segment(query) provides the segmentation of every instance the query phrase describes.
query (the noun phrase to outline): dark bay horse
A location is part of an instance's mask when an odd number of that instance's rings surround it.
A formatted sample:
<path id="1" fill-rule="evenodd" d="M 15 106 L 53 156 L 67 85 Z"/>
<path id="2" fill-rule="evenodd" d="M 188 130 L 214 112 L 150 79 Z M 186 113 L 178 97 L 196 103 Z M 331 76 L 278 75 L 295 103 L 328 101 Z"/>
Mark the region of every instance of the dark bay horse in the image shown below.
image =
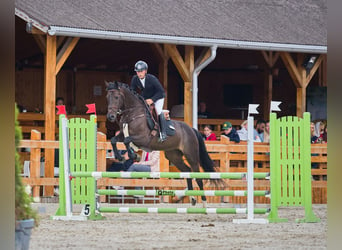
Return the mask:
<path id="1" fill-rule="evenodd" d="M 200 164 L 205 172 L 215 172 L 214 163 L 209 156 L 201 134 L 196 130 L 190 127 L 186 123 L 179 121 L 173 121 L 173 125 L 176 133 L 172 136 L 168 136 L 164 142 L 159 142 L 158 133 L 152 133 L 152 129 L 148 125 L 149 109 L 143 98 L 126 84 L 114 81 L 107 83 L 107 92 L 108 110 L 107 117 L 110 122 L 115 122 L 119 113 L 121 117 L 119 122 L 120 128 L 120 133 L 111 139 L 114 153 L 117 159 L 121 158 L 116 146 L 116 142 L 124 142 L 129 154 L 129 157 L 134 158 L 135 154 L 130 145 L 131 142 L 138 147 L 146 151 L 159 150 L 165 151 L 165 157 L 169 160 L 182 172 L 199 172 Z M 188 190 L 193 190 L 192 179 L 187 179 Z M 203 183 L 202 179 L 195 179 L 200 189 L 203 190 Z M 223 180 L 215 180 L 213 184 L 224 186 Z M 202 196 L 203 205 L 206 206 L 206 197 Z M 196 204 L 194 197 L 191 197 L 192 206 Z M 184 162 L 183 157 L 184 156 L 190 166 Z"/>

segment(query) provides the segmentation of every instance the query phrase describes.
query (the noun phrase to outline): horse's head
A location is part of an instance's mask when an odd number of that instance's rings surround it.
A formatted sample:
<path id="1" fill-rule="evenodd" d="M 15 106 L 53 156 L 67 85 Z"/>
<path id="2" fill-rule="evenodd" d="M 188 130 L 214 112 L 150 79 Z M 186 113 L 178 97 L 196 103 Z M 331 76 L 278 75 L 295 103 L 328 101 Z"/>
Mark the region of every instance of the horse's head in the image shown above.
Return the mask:
<path id="1" fill-rule="evenodd" d="M 120 85 L 118 82 L 114 81 L 115 82 L 106 82 L 107 89 L 106 87 L 107 93 L 107 100 L 108 106 L 107 117 L 109 121 L 114 122 L 116 118 L 118 113 L 120 113 L 121 109 L 123 105 L 123 97 L 120 90 Z"/>

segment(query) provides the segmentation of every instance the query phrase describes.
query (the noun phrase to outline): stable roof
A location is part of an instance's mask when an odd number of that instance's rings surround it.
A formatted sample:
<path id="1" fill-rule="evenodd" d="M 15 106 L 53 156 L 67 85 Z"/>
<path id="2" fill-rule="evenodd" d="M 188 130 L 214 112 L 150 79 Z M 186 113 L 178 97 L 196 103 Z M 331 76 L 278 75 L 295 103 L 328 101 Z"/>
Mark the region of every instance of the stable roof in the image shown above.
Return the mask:
<path id="1" fill-rule="evenodd" d="M 99 0 L 95 1 L 89 0 L 75 1 L 63 0 L 57 1 L 35 0 L 15 0 L 15 7 L 16 15 L 46 33 L 53 35 L 107 39 L 146 42 L 167 43 L 203 46 L 217 45 L 218 47 L 233 48 L 326 53 L 327 51 L 327 0 L 234 0 L 230 1 L 178 0 L 151 0 L 147 1 L 131 0 L 121 0 L 111 1 Z"/>

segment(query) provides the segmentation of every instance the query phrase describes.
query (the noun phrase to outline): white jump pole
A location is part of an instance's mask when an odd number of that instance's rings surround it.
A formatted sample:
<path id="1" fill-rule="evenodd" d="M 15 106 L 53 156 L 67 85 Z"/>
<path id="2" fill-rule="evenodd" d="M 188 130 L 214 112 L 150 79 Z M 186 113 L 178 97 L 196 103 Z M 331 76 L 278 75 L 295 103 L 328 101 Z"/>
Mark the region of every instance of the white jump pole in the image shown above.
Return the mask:
<path id="1" fill-rule="evenodd" d="M 70 164 L 69 159 L 68 130 L 67 119 L 63 117 L 62 122 L 62 135 L 63 153 L 64 173 L 65 188 L 66 208 L 66 216 L 71 218 L 72 214 L 72 205 L 70 176 Z"/>
<path id="2" fill-rule="evenodd" d="M 258 114 L 258 111 L 256 109 L 260 104 L 249 104 L 248 115 L 247 122 L 248 120 L 248 130 L 247 159 L 247 219 L 233 219 L 233 223 L 239 223 L 237 224 L 247 223 L 264 224 L 268 223 L 268 220 L 263 218 L 254 218 L 254 117 L 250 114 Z"/>

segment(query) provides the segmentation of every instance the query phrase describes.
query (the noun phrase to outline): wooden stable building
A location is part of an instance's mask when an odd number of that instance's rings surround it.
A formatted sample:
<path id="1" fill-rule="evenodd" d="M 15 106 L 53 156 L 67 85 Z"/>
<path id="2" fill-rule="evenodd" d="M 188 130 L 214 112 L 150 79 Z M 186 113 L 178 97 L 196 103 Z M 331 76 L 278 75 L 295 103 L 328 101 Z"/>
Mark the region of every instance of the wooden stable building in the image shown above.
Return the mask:
<path id="1" fill-rule="evenodd" d="M 312 86 L 327 87 L 326 63 L 327 43 L 327 10 L 326 1 L 312 1 L 306 2 L 290 1 L 279 3 L 271 3 L 267 1 L 218 2 L 214 1 L 169 1 L 167 5 L 160 1 L 147 1 L 142 4 L 135 1 L 94 1 L 69 2 L 30 0 L 15 0 L 16 24 L 16 84 L 15 101 L 29 112 L 43 113 L 44 133 L 45 140 L 55 140 L 56 115 L 55 106 L 56 96 L 64 97 L 68 114 L 85 114 L 85 104 L 96 102 L 98 114 L 106 114 L 106 94 L 104 82 L 116 80 L 128 83 L 134 73 L 133 68 L 136 61 L 142 59 L 149 63 L 149 72 L 158 76 L 166 90 L 165 108 L 170 109 L 175 105 L 184 104 L 184 121 L 190 125 L 197 124 L 197 101 L 205 101 L 214 118 L 235 119 L 246 119 L 245 109 L 248 103 L 260 103 L 258 118 L 268 118 L 270 100 L 282 101 L 280 115 L 294 115 L 301 116 L 306 109 L 307 87 Z M 53 149 L 45 149 L 45 176 L 52 177 L 54 153 Z"/>

